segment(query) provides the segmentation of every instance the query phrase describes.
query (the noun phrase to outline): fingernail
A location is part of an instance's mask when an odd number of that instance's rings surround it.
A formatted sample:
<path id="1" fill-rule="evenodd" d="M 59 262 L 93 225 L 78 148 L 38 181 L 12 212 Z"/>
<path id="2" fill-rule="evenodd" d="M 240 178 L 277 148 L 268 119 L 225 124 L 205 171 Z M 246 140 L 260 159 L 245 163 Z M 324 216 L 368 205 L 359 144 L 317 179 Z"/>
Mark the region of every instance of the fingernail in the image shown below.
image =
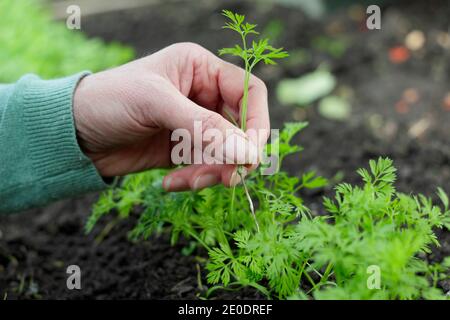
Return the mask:
<path id="1" fill-rule="evenodd" d="M 219 182 L 219 178 L 215 175 L 209 174 L 204 174 L 206 175 L 201 175 L 195 179 L 193 186 L 193 189 L 196 190 L 202 189 L 216 184 Z"/>
<path id="2" fill-rule="evenodd" d="M 240 164 L 246 164 L 257 163 L 258 155 L 258 149 L 256 145 L 248 139 L 240 135 L 236 134 L 232 134 L 226 138 L 224 147 L 225 157 L 227 163 Z"/>
<path id="3" fill-rule="evenodd" d="M 233 187 L 237 185 L 241 182 L 241 177 L 238 172 L 238 170 L 242 170 L 241 171 L 242 178 L 245 178 L 247 174 L 247 169 L 243 167 L 241 169 L 237 168 L 234 170 L 231 176 L 230 182 L 230 186 Z"/>
<path id="4" fill-rule="evenodd" d="M 168 191 L 178 191 L 186 188 L 186 184 L 185 180 L 180 178 L 174 177 L 168 177 L 165 182 L 164 187 L 165 190 Z"/>
<path id="5" fill-rule="evenodd" d="M 249 166 L 247 166 L 247 167 L 249 171 L 253 171 L 253 170 L 257 169 L 259 164 L 257 162 L 256 164 L 252 164 Z"/>

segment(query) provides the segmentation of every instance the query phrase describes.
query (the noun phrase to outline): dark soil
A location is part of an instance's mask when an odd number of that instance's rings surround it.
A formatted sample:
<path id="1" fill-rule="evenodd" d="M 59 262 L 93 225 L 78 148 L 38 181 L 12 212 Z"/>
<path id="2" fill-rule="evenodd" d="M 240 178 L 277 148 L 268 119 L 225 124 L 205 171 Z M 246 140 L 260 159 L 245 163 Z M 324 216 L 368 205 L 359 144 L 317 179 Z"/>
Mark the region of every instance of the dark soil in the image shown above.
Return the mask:
<path id="1" fill-rule="evenodd" d="M 249 14 L 249 19 L 265 25 L 274 19 L 281 21 L 285 30 L 276 41 L 291 51 L 297 48 L 305 48 L 312 57 L 309 61 L 284 63 L 278 68 L 263 67 L 256 71 L 268 84 L 271 95 L 272 126 L 279 129 L 284 121 L 308 120 L 310 125 L 297 140 L 306 148 L 300 157 L 294 156 L 286 160 L 285 166 L 294 175 L 314 168 L 322 176 L 332 178 L 339 172 L 345 180 L 354 183 L 359 182 L 354 170 L 367 164 L 368 160 L 382 155 L 391 157 L 399 170 L 398 189 L 405 192 L 423 193 L 436 199 L 434 190 L 438 185 L 450 193 L 450 110 L 443 105 L 444 96 L 450 92 L 450 50 L 437 42 L 437 34 L 449 30 L 448 1 L 398 1 L 383 8 L 382 31 L 364 31 L 363 23 L 354 17 L 358 7 L 338 9 L 319 21 L 314 21 L 297 9 L 266 5 L 255 6 L 255 2 L 215 1 L 193 1 L 188 4 L 181 2 L 156 4 L 148 7 L 88 17 L 83 22 L 83 28 L 88 35 L 125 42 L 135 47 L 139 57 L 148 54 L 177 41 L 195 41 L 215 52 L 218 48 L 230 45 L 234 41 L 219 30 L 223 20 L 218 13 L 224 7 Z M 43 209 L 0 218 L 0 298 L 99 299 L 159 299 L 196 298 L 205 282 L 202 261 L 203 252 L 187 257 L 180 252 L 186 243 L 171 247 L 165 235 L 137 244 L 130 243 L 126 236 L 134 221 L 121 222 L 98 246 L 95 241 L 101 226 L 88 236 L 83 233 L 84 223 L 96 196 L 59 202 Z M 351 117 L 343 122 L 327 120 L 320 115 L 314 105 L 306 109 L 282 106 L 276 101 L 275 86 L 281 78 L 299 76 L 314 69 L 323 61 L 328 62 L 338 79 L 337 93 L 346 95 L 354 108 Z M 424 48 L 411 54 L 410 59 L 402 64 L 393 64 L 388 57 L 389 48 L 402 44 L 406 34 L 413 29 L 423 30 L 427 38 Z M 344 55 L 337 57 L 317 48 L 311 48 L 311 42 L 321 34 L 348 42 L 348 49 Z M 82 272 L 82 290 L 69 291 L 66 287 L 66 267 L 72 264 L 80 265 Z M 450 231 L 437 231 L 442 248 L 435 248 L 428 259 L 437 262 L 450 255 Z M 255 290 L 247 289 L 233 292 L 218 292 L 215 297 L 220 299 L 262 298 Z M 318 213 L 321 209 L 320 200 L 322 195 L 332 193 L 331 189 L 303 194 L 310 207 Z M 406 109 L 395 108 L 407 88 L 413 88 L 420 98 Z M 450 283 L 441 283 L 445 290 L 450 290 Z"/>

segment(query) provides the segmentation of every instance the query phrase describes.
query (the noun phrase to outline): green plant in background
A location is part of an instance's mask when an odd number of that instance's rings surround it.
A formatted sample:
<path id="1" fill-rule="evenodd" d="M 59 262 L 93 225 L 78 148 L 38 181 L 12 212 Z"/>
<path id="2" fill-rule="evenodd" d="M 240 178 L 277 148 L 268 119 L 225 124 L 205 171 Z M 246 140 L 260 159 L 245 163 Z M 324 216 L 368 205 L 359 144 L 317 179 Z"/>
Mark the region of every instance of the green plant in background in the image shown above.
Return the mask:
<path id="1" fill-rule="evenodd" d="M 46 78 L 65 76 L 84 70 L 98 71 L 127 62 L 133 58 L 134 54 L 132 49 L 115 43 L 107 44 L 98 39 L 89 39 L 79 31 L 66 29 L 65 24 L 52 21 L 50 14 L 39 0 L 1 0 L 0 8 L 0 83 L 13 82 L 26 73 L 34 73 Z"/>
<path id="2" fill-rule="evenodd" d="M 338 59 L 342 57 L 345 53 L 348 48 L 348 44 L 346 40 L 339 37 L 318 36 L 312 39 L 311 47 L 321 52 L 324 52 L 328 54 L 333 58 Z"/>

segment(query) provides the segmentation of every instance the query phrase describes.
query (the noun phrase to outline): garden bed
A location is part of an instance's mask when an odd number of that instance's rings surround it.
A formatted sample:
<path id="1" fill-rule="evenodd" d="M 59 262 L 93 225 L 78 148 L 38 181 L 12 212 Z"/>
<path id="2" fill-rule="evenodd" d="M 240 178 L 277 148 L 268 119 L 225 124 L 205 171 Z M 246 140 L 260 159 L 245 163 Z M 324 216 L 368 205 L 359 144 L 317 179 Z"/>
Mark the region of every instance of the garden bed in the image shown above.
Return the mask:
<path id="1" fill-rule="evenodd" d="M 286 169 L 293 174 L 300 174 L 311 169 L 328 178 L 357 183 L 356 169 L 367 165 L 368 160 L 382 155 L 391 157 L 399 170 L 397 187 L 401 191 L 419 193 L 435 198 L 435 189 L 439 186 L 450 193 L 450 107 L 443 102 L 450 84 L 450 50 L 441 46 L 434 38 L 438 30 L 448 30 L 448 14 L 446 1 L 434 1 L 430 4 L 419 1 L 399 1 L 383 10 L 382 31 L 364 31 L 358 18 L 358 8 L 340 9 L 315 22 L 296 9 L 265 5 L 256 8 L 249 2 L 227 2 L 225 7 L 247 14 L 250 20 L 266 26 L 272 19 L 279 19 L 285 29 L 275 44 L 284 46 L 291 52 L 298 48 L 309 49 L 310 61 L 283 63 L 276 69 L 261 68 L 256 71 L 269 85 L 272 128 L 281 128 L 284 121 L 307 120 L 311 125 L 301 133 L 297 140 L 305 149 L 300 158 L 295 155 L 285 160 Z M 83 230 L 85 221 L 95 200 L 95 195 L 76 200 L 70 200 L 54 204 L 45 209 L 35 210 L 19 215 L 0 218 L 0 294 L 12 298 L 92 298 L 101 299 L 116 298 L 159 299 L 196 298 L 206 286 L 204 267 L 205 252 L 200 251 L 188 256 L 182 254 L 183 243 L 171 248 L 167 236 L 154 237 L 144 243 L 132 244 L 127 239 L 127 233 L 134 221 L 123 221 L 97 245 L 95 239 L 101 228 L 86 236 Z M 139 56 L 151 53 L 169 44 L 180 41 L 196 41 L 214 52 L 230 43 L 218 30 L 221 23 L 219 13 L 225 4 L 218 1 L 196 1 L 187 5 L 180 2 L 153 5 L 143 8 L 101 14 L 86 18 L 82 27 L 88 35 L 101 37 L 107 40 L 117 40 L 133 46 Z M 334 121 L 323 118 L 314 106 L 305 109 L 279 105 L 274 90 L 278 81 L 286 77 L 296 77 L 313 70 L 323 61 L 327 61 L 338 80 L 337 90 L 348 96 L 353 107 L 351 116 L 346 121 Z M 403 43 L 404 36 L 412 29 L 423 30 L 427 36 L 424 50 L 412 54 L 407 61 L 397 65 L 389 59 L 390 49 Z M 313 41 L 323 34 L 347 42 L 347 52 L 335 57 L 317 47 L 311 49 Z M 82 272 L 82 290 L 69 291 L 66 287 L 66 267 L 71 264 L 80 265 Z M 429 259 L 439 261 L 450 254 L 450 231 L 437 231 L 443 247 L 434 250 Z M 332 187 L 322 191 L 308 192 L 302 195 L 306 203 L 317 213 L 322 212 L 321 197 L 332 192 Z M 213 297 L 218 299 L 263 298 L 259 293 L 251 289 L 232 292 L 219 291 Z M 417 94 L 417 100 L 407 107 L 398 103 L 411 88 Z M 446 291 L 450 290 L 450 282 L 440 284 Z"/>

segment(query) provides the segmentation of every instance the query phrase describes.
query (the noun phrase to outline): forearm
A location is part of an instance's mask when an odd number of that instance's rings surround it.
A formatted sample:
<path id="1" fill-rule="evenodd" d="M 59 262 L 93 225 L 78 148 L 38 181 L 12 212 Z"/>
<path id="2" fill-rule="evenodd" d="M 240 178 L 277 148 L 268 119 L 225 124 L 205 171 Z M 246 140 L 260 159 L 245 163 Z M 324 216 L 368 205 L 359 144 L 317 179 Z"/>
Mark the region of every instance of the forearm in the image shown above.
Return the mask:
<path id="1" fill-rule="evenodd" d="M 7 213 L 44 205 L 52 201 L 101 189 L 106 186 L 91 162 L 80 150 L 77 141 L 72 109 L 73 94 L 78 81 L 85 74 L 79 74 L 71 77 L 48 81 L 41 80 L 35 76 L 29 75 L 22 78 L 14 85 L 0 86 L 0 213 Z"/>

